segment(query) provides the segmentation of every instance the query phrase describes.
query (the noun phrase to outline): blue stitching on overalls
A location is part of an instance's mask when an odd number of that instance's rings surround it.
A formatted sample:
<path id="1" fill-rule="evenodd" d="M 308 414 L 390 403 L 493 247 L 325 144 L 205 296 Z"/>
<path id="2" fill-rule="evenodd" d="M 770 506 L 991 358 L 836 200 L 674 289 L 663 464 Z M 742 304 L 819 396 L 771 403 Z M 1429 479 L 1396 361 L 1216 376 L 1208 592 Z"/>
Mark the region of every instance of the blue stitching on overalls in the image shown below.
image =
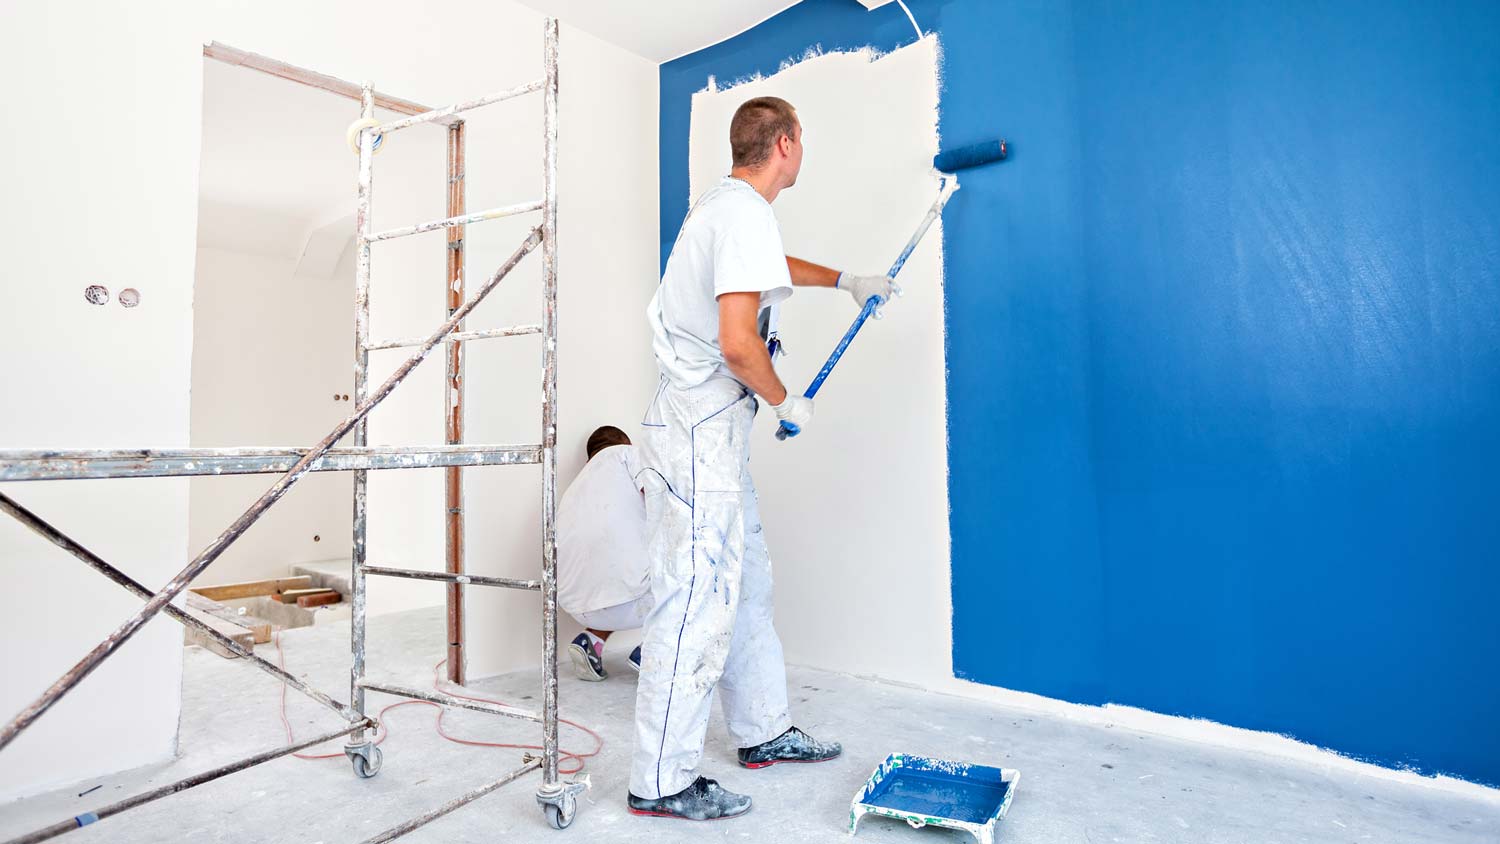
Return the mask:
<path id="1" fill-rule="evenodd" d="M 679 495 L 672 488 L 670 483 L 661 472 L 652 467 L 646 467 L 636 477 L 649 471 L 657 475 L 662 481 L 668 492 L 684 504 L 691 507 L 691 503 Z"/>

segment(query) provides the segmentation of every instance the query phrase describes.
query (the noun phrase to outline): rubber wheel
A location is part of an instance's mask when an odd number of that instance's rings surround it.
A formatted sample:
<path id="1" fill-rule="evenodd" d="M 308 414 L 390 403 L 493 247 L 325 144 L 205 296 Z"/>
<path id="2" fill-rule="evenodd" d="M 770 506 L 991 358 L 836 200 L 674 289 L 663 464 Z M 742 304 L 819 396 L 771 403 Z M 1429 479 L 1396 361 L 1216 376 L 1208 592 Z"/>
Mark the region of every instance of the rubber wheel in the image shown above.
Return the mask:
<path id="1" fill-rule="evenodd" d="M 352 756 L 353 767 L 355 774 L 362 779 L 372 778 L 378 773 L 381 767 L 383 754 L 379 747 L 372 747 L 369 759 L 361 755 Z"/>
<path id="2" fill-rule="evenodd" d="M 561 830 L 570 826 L 574 817 L 573 802 L 570 798 L 563 801 L 567 804 L 567 812 L 557 805 L 545 804 L 544 810 L 548 823 L 553 829 Z"/>

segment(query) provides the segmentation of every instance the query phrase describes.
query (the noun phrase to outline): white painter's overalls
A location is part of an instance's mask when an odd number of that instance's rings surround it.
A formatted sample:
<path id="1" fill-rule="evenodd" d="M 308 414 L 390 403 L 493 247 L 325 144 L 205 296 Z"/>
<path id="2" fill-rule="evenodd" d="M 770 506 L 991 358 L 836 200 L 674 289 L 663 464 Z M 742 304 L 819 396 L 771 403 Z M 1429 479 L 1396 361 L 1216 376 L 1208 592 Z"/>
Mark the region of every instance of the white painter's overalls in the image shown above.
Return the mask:
<path id="1" fill-rule="evenodd" d="M 664 380 L 643 421 L 643 462 L 654 609 L 646 619 L 636 709 L 636 741 L 629 792 L 641 798 L 655 798 L 680 792 L 695 781 L 716 687 L 720 697 L 730 736 L 737 747 L 753 746 L 774 739 L 790 727 L 782 646 L 773 626 L 772 573 L 748 465 L 749 438 L 757 401 L 748 389 L 732 378 L 717 376 L 696 387 L 681 390 Z"/>

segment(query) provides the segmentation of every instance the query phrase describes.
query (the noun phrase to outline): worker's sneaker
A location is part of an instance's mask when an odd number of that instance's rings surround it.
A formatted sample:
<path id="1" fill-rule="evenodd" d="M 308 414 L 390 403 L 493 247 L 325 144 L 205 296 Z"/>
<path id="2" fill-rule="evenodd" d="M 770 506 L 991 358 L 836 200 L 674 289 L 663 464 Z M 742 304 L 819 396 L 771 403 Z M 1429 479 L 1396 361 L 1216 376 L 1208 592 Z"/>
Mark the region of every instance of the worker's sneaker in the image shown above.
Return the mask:
<path id="1" fill-rule="evenodd" d="M 691 786 L 676 794 L 654 799 L 639 798 L 633 794 L 628 795 L 628 809 L 630 814 L 693 820 L 713 820 L 734 817 L 749 812 L 752 798 L 723 789 L 715 780 L 699 777 Z"/>
<path id="2" fill-rule="evenodd" d="M 574 666 L 576 676 L 587 681 L 602 681 L 608 676 L 602 661 L 602 652 L 603 642 L 595 639 L 585 632 L 578 635 L 568 646 L 568 652 Z"/>
<path id="3" fill-rule="evenodd" d="M 825 743 L 816 741 L 796 727 L 792 727 L 780 736 L 767 742 L 748 748 L 739 748 L 738 753 L 739 764 L 747 768 L 761 768 L 783 762 L 820 762 L 830 760 L 840 755 L 842 750 L 841 745 L 836 742 Z"/>
<path id="4" fill-rule="evenodd" d="M 638 673 L 641 671 L 641 647 L 637 646 L 631 653 L 628 658 L 629 665 Z"/>

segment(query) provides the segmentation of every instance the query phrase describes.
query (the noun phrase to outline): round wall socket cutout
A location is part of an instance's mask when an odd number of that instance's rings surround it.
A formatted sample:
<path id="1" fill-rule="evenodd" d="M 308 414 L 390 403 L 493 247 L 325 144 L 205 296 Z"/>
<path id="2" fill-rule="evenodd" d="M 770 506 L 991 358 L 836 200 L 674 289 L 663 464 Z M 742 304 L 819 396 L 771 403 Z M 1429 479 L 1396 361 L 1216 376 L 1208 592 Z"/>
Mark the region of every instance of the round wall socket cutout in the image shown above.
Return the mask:
<path id="1" fill-rule="evenodd" d="M 101 285 L 90 285 L 85 288 L 84 295 L 87 302 L 96 305 L 104 305 L 109 301 L 110 297 L 108 289 Z"/>
<path id="2" fill-rule="evenodd" d="M 141 300 L 141 294 L 134 288 L 127 288 L 120 291 L 119 296 L 119 301 L 121 305 L 127 308 L 133 308 L 139 305 Z"/>

